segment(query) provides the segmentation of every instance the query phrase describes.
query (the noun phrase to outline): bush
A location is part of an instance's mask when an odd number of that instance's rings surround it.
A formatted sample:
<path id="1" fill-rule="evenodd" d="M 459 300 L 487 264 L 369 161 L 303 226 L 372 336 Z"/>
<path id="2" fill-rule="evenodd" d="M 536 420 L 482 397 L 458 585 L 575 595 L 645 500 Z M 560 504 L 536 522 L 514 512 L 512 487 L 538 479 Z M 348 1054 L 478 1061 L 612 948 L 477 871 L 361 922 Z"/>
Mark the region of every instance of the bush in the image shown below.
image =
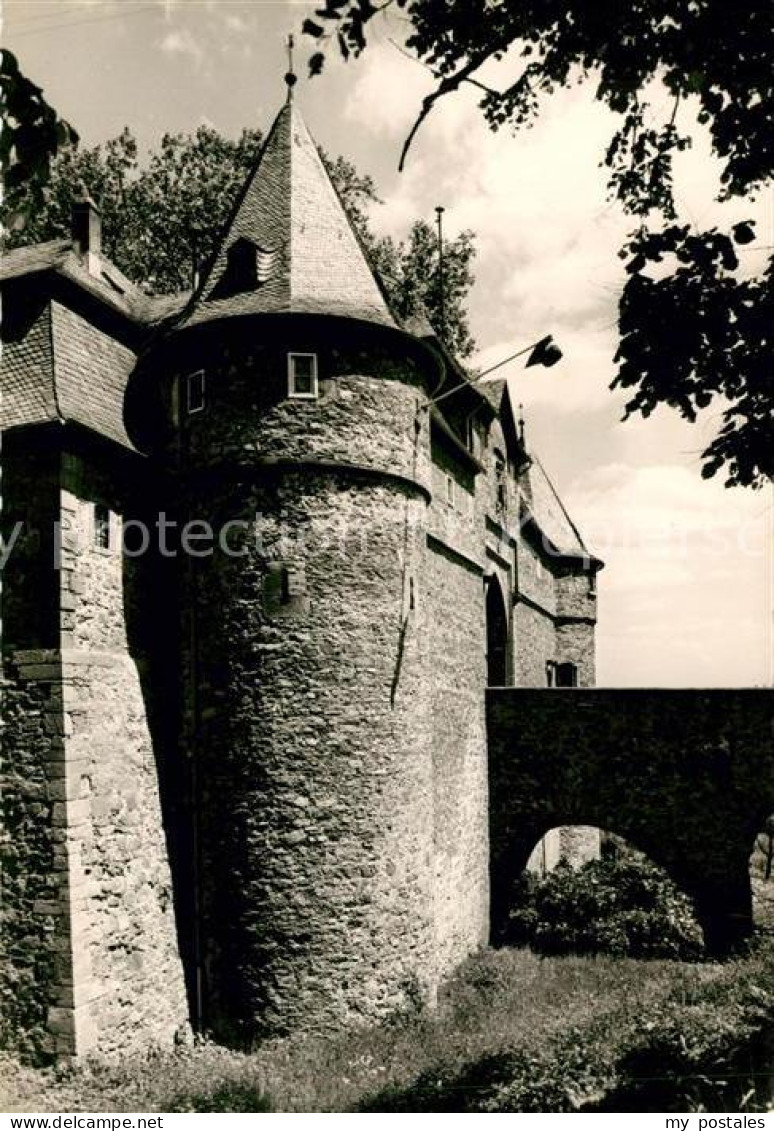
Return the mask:
<path id="1" fill-rule="evenodd" d="M 501 1050 L 473 1058 L 463 1066 L 447 1063 L 423 1070 L 410 1084 L 388 1086 L 362 1100 L 357 1110 L 376 1112 L 476 1112 L 509 1113 L 546 1112 L 764 1112 L 770 1110 L 770 1081 L 774 1036 L 774 968 L 770 949 L 750 961 L 704 969 L 694 986 L 675 987 L 664 999 L 654 1000 L 635 1015 L 625 1002 L 604 1016 L 590 1017 L 585 1024 L 569 1026 L 539 1044 Z"/>
<path id="2" fill-rule="evenodd" d="M 190 1095 L 179 1094 L 170 1101 L 169 1112 L 230 1113 L 244 1113 L 269 1112 L 273 1109 L 267 1096 L 254 1086 L 236 1083 L 229 1083 L 216 1088 L 212 1093 L 206 1091 Z"/>
<path id="3" fill-rule="evenodd" d="M 621 859 L 590 861 L 576 871 L 564 862 L 542 879 L 526 872 L 515 887 L 506 940 L 509 944 L 527 945 L 544 954 L 602 953 L 639 958 L 697 959 L 703 952 L 703 938 L 689 899 L 679 892 L 663 870 L 644 858 L 629 857 Z"/>

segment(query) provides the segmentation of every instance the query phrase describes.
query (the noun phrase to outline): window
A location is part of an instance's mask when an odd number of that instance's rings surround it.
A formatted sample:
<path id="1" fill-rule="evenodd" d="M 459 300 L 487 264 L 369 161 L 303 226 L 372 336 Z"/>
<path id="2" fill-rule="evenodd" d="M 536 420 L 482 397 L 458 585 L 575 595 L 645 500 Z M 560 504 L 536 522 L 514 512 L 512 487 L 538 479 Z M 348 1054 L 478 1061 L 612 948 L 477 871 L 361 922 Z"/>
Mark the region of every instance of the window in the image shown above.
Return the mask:
<path id="1" fill-rule="evenodd" d="M 484 450 L 484 437 L 482 427 L 472 419 L 468 419 L 468 447 L 475 459 L 481 460 Z"/>
<path id="2" fill-rule="evenodd" d="M 290 397 L 302 399 L 316 399 L 318 394 L 317 358 L 315 354 L 291 353 L 288 357 L 288 393 Z"/>
<path id="3" fill-rule="evenodd" d="M 494 454 L 496 485 L 496 510 L 503 513 L 507 510 L 508 502 L 506 469 L 507 465 L 504 455 L 499 449 L 495 449 Z"/>
<path id="4" fill-rule="evenodd" d="M 446 501 L 448 506 L 454 507 L 455 499 L 455 482 L 451 475 L 446 474 Z"/>
<path id="5" fill-rule="evenodd" d="M 95 504 L 94 508 L 93 525 L 93 533 L 94 545 L 98 548 L 104 550 L 109 550 L 111 546 L 111 532 L 110 511 L 107 506 L 100 504 Z"/>
<path id="6" fill-rule="evenodd" d="M 185 404 L 188 415 L 202 411 L 205 406 L 205 375 L 203 370 L 199 370 L 186 376 L 185 381 Z"/>
<path id="7" fill-rule="evenodd" d="M 592 571 L 588 577 L 588 596 L 593 597 L 597 597 L 597 581 L 596 572 Z"/>
<path id="8" fill-rule="evenodd" d="M 578 669 L 576 664 L 567 662 L 555 664 L 555 686 L 559 688 L 578 687 Z"/>
<path id="9" fill-rule="evenodd" d="M 226 271 L 232 293 L 255 290 L 257 286 L 257 246 L 245 238 L 240 238 L 227 250 L 227 266 Z"/>

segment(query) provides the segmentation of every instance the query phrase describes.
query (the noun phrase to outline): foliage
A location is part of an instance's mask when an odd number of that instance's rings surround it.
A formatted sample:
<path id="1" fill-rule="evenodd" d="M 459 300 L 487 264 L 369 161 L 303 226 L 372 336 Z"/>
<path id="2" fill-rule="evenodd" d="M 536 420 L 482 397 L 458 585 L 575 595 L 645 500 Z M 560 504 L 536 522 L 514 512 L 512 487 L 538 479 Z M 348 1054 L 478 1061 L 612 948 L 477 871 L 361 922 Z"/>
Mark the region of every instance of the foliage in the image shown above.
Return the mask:
<path id="1" fill-rule="evenodd" d="M 459 358 L 468 358 L 475 349 L 475 342 L 471 334 L 466 312 L 466 299 L 473 282 L 471 263 L 475 255 L 474 234 L 465 230 L 452 240 L 444 240 L 442 273 L 440 268 L 438 240 L 432 226 L 424 220 L 413 223 L 406 241 L 397 242 L 388 237 L 376 241 L 366 232 L 366 241 L 369 246 L 372 260 L 400 317 L 407 318 L 424 310 L 452 353 Z"/>
<path id="2" fill-rule="evenodd" d="M 51 161 L 62 148 L 76 143 L 78 139 L 75 131 L 43 98 L 41 89 L 24 76 L 14 54 L 3 48 L 0 52 L 0 120 L 2 124 L 0 135 L 0 169 L 5 193 L 10 194 L 24 186 L 25 190 L 25 207 L 12 209 L 6 213 L 5 224 L 12 230 L 21 230 L 38 204 L 50 173 Z"/>
<path id="3" fill-rule="evenodd" d="M 438 1009 L 431 1014 L 412 1012 L 387 1023 L 324 1037 L 304 1035 L 263 1044 L 250 1053 L 238 1053 L 201 1040 L 173 1052 L 35 1071 L 5 1061 L 0 1067 L 5 1086 L 6 1111 L 125 1111 L 214 1110 L 215 1103 L 241 1110 L 269 1101 L 276 1111 L 431 1110 L 565 1110 L 647 1110 L 650 1092 L 639 1092 L 635 1106 L 621 1107 L 641 1055 L 657 1048 L 673 1059 L 664 1074 L 674 1081 L 674 1103 L 680 1112 L 689 1084 L 694 1105 L 722 1094 L 733 1110 L 756 1110 L 752 1084 L 756 1056 L 766 1056 L 765 1037 L 774 1015 L 774 952 L 763 944 L 747 958 L 721 965 L 590 957 L 541 958 L 527 950 L 486 950 L 463 964 L 439 994 Z"/>
<path id="4" fill-rule="evenodd" d="M 407 1087 L 391 1086 L 363 1100 L 359 1110 L 421 1112 L 538 1112 L 767 1111 L 771 1047 L 770 1035 L 774 1018 L 774 974 L 765 954 L 752 968 L 740 962 L 712 982 L 679 988 L 635 1011 L 622 1002 L 612 1012 L 577 1023 L 575 1018 L 549 1041 L 490 1052 L 460 1067 L 450 1062 L 422 1071 Z"/>
<path id="5" fill-rule="evenodd" d="M 770 815 L 766 820 L 762 829 L 756 837 L 752 860 L 753 868 L 760 873 L 764 881 L 774 880 L 774 815 Z"/>
<path id="6" fill-rule="evenodd" d="M 531 945 L 540 952 L 551 954 L 599 952 L 641 958 L 671 958 L 694 959 L 703 952 L 702 935 L 687 897 L 680 893 L 663 870 L 644 858 L 632 856 L 619 859 L 591 860 L 576 870 L 563 862 L 541 879 L 526 872 L 516 888 L 509 920 L 508 942 Z"/>
<path id="7" fill-rule="evenodd" d="M 706 478 L 724 469 L 727 485 L 761 485 L 774 476 L 774 423 L 771 376 L 763 356 L 771 344 L 773 261 L 759 275 L 746 263 L 739 268 L 736 247 L 756 239 L 751 221 L 735 222 L 731 236 L 678 223 L 673 187 L 673 157 L 690 144 L 689 134 L 677 126 L 680 114 L 705 127 L 720 165 L 721 200 L 750 198 L 771 179 L 774 153 L 770 142 L 774 125 L 774 21 L 764 0 L 750 0 L 732 14 L 723 0 L 596 0 L 524 0 L 517 4 L 488 0 L 388 0 L 377 7 L 368 0 L 325 0 L 303 29 L 317 44 L 309 66 L 312 74 L 321 71 L 329 42 L 346 58 L 365 49 L 368 21 L 391 6 L 404 10 L 411 28 L 406 44 L 435 74 L 438 86 L 424 101 L 402 153 L 401 164 L 417 130 L 439 99 L 470 82 L 482 90 L 481 108 L 490 126 L 529 127 L 538 117 L 548 95 L 585 78 L 596 82 L 596 97 L 619 117 L 605 154 L 611 193 L 639 223 L 622 250 L 629 277 L 621 297 L 619 371 L 612 385 L 635 390 L 624 412 L 648 414 L 656 404 L 667 403 L 691 421 L 712 405 L 724 409 L 720 432 L 703 454 Z M 490 88 L 475 77 L 484 63 L 507 55 L 519 69 L 502 91 Z M 661 119 L 651 100 L 666 91 L 672 106 Z"/>
<path id="8" fill-rule="evenodd" d="M 26 228 L 10 235 L 9 247 L 68 236 L 72 201 L 87 192 L 101 208 L 105 253 L 128 277 L 151 293 L 176 293 L 190 288 L 194 266 L 206 263 L 214 251 L 237 195 L 256 160 L 263 138 L 259 131 L 245 130 L 237 141 L 231 141 L 209 126 L 200 126 L 194 134 L 164 135 L 158 150 L 152 153 L 146 166 L 141 168 L 136 140 L 128 129 L 99 147 L 64 150 L 53 163 L 50 178 L 34 208 L 32 185 L 19 182 L 8 194 L 5 211 L 28 210 L 32 216 Z M 320 152 L 351 220 L 367 250 L 398 313 L 405 318 L 425 306 L 432 320 L 439 326 L 440 296 L 437 244 L 430 225 L 418 220 L 405 241 L 376 237 L 370 225 L 370 208 L 380 203 L 373 180 L 341 156 L 334 158 Z M 468 357 L 474 348 L 464 305 L 473 280 L 471 264 L 474 253 L 472 232 L 465 232 L 446 243 L 444 261 L 446 340 L 459 357 Z"/>
<path id="9" fill-rule="evenodd" d="M 220 1112 L 235 1113 L 246 1112 L 251 1113 L 273 1111 L 268 1097 L 259 1090 L 255 1085 L 237 1083 L 218 1084 L 213 1090 L 204 1089 L 193 1094 L 179 1094 L 173 1097 L 169 1106 L 169 1112 L 196 1112 L 211 1113 Z"/>

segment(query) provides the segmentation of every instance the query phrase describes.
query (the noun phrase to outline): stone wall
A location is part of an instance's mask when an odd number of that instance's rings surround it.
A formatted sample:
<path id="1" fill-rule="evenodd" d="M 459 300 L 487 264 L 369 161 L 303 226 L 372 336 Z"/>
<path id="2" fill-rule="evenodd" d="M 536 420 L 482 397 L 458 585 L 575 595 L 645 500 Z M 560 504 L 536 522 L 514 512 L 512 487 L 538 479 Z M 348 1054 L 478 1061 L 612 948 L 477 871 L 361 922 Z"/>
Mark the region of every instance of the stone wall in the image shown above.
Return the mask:
<path id="1" fill-rule="evenodd" d="M 199 877 L 206 1021 L 225 1037 L 361 1024 L 421 998 L 432 1000 L 437 976 L 432 955 L 432 773 L 426 672 L 427 612 L 418 581 L 424 570 L 424 495 L 396 485 L 355 483 L 345 472 L 323 474 L 300 470 L 281 474 L 268 484 L 228 484 L 209 502 L 215 513 L 260 520 L 244 540 L 244 557 L 213 556 L 194 565 L 185 581 L 185 608 L 195 607 L 189 740 L 196 781 L 195 806 L 201 852 Z M 350 537 L 339 540 L 342 518 Z"/>
<path id="2" fill-rule="evenodd" d="M 595 683 L 595 628 L 597 615 L 596 582 L 595 574 L 581 571 L 574 572 L 565 568 L 560 571 L 556 581 L 557 603 L 557 634 L 556 657 L 558 662 L 570 662 L 576 665 L 578 672 L 578 686 L 591 688 Z"/>
<path id="3" fill-rule="evenodd" d="M 11 511 L 38 497 L 42 483 L 55 488 L 56 508 L 47 499 L 47 514 L 59 524 L 40 541 L 55 562 L 45 567 L 50 589 L 36 595 L 56 609 L 54 641 L 44 648 L 16 634 L 3 660 L 9 682 L 3 698 L 4 750 L 8 779 L 4 797 L 14 842 L 8 846 L 12 867 L 4 869 L 5 905 L 11 921 L 11 979 L 19 982 L 19 1002 L 10 1018 L 8 1040 L 29 1055 L 127 1051 L 170 1040 L 187 1018 L 155 764 L 139 677 L 126 637 L 123 598 L 125 578 L 117 541 L 107 552 L 94 544 L 93 511 L 95 501 L 113 507 L 116 525 L 122 490 L 108 471 L 109 453 L 74 449 L 56 458 L 56 474 L 38 479 L 30 473 L 36 447 L 29 437 L 28 475 L 12 482 L 17 497 L 10 499 Z M 28 554 L 22 554 L 9 564 L 11 610 L 32 576 Z M 23 944 L 13 952 L 15 932 L 26 929 Z"/>
<path id="4" fill-rule="evenodd" d="M 229 342 L 225 345 L 220 336 L 202 333 L 181 342 L 168 370 L 159 371 L 153 384 L 156 403 L 153 407 L 158 436 L 168 453 L 176 451 L 188 470 L 217 467 L 221 462 L 255 463 L 258 459 L 336 461 L 388 471 L 430 486 L 428 420 L 424 413 L 417 430 L 417 411 L 428 379 L 419 361 L 406 356 L 406 339 L 348 327 L 346 348 L 341 347 L 340 327 L 295 319 L 292 330 L 285 321 L 273 330 L 265 324 L 232 327 Z M 316 354 L 320 397 L 308 400 L 288 397 L 288 356 L 291 351 Z M 204 368 L 206 384 L 204 411 L 187 415 L 184 384 L 187 373 Z M 161 355 L 153 366 L 161 367 L 165 358 Z"/>
<path id="5" fill-rule="evenodd" d="M 124 594 L 133 566 L 121 553 L 122 515 L 128 504 L 126 479 L 138 479 L 139 469 L 132 465 L 121 474 L 107 472 L 104 458 L 65 452 L 62 459 L 61 504 L 62 525 L 61 586 L 64 703 L 68 762 L 80 767 L 82 803 L 70 813 L 71 823 L 82 817 L 78 846 L 84 886 L 80 915 L 89 956 L 91 988 L 84 991 L 99 1048 L 103 1050 L 142 1048 L 153 1042 L 167 1042 L 187 1024 L 187 1006 L 177 945 L 173 897 L 154 754 L 140 679 L 128 637 Z M 95 543 L 94 505 L 102 504 L 110 510 L 110 546 L 104 549 Z"/>
<path id="6" fill-rule="evenodd" d="M 430 706 L 433 741 L 434 831 L 435 876 L 434 885 L 436 960 L 443 975 L 486 942 L 488 935 L 488 857 L 486 745 L 484 703 L 486 638 L 483 611 L 483 575 L 434 541 L 430 547 L 423 589 L 429 608 L 429 657 L 432 696 Z"/>
<path id="7" fill-rule="evenodd" d="M 56 1039 L 48 1027 L 50 1010 L 69 975 L 69 926 L 62 872 L 62 828 L 54 826 L 51 763 L 62 740 L 56 733 L 61 714 L 49 684 L 20 682 L 15 669 L 6 661 L 0 686 L 2 718 L 2 916 L 0 975 L 0 1004 L 2 1011 L 0 1042 L 3 1047 L 17 1048 L 26 1058 L 38 1060 L 56 1053 Z"/>
<path id="8" fill-rule="evenodd" d="M 755 834 L 774 807 L 774 740 L 771 692 L 763 689 L 709 691 L 623 690 L 609 691 L 582 689 L 542 691 L 512 689 L 488 691 L 487 709 L 490 761 L 490 832 L 492 845 L 493 923 L 496 937 L 507 909 L 510 883 L 522 871 L 535 844 L 549 828 L 572 824 L 592 825 L 623 837 L 662 866 L 694 900 L 709 950 L 724 954 L 752 931 L 749 859 Z"/>

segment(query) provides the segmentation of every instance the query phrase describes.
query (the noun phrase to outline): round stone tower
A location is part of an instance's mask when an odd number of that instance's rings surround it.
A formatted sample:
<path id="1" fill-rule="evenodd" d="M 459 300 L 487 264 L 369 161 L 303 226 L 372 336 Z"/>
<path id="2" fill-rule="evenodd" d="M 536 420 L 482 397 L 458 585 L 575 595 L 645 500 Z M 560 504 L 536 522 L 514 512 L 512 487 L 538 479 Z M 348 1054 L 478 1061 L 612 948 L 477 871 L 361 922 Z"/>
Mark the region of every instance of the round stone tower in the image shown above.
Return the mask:
<path id="1" fill-rule="evenodd" d="M 198 1005 L 204 1024 L 222 1034 L 257 1035 L 364 1021 L 433 996 L 432 848 L 433 830 L 429 687 L 422 600 L 429 476 L 427 413 L 417 413 L 437 375 L 427 347 L 397 326 L 296 106 L 287 98 L 231 217 L 220 246 L 187 307 L 150 348 L 130 382 L 126 409 L 135 441 L 165 468 L 177 502 L 165 519 L 174 542 L 180 629 L 180 791 L 190 796 L 190 945 Z"/>

